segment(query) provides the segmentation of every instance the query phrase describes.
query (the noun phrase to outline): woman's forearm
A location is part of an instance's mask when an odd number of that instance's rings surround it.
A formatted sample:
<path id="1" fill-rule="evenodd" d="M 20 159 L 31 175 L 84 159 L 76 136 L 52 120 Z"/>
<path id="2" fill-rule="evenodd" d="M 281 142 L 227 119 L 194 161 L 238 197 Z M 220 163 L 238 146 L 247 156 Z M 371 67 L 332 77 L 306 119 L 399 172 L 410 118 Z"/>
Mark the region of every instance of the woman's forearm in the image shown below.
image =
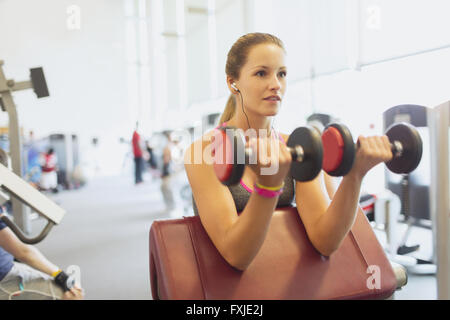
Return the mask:
<path id="1" fill-rule="evenodd" d="M 355 220 L 358 206 L 361 186 L 362 182 L 362 178 L 356 174 L 350 173 L 342 179 L 340 185 L 336 191 L 332 200 L 326 212 L 318 219 L 316 229 L 317 231 L 315 245 L 320 252 L 325 255 L 328 256 L 338 248 L 353 225 Z"/>
<path id="2" fill-rule="evenodd" d="M 257 254 L 263 243 L 269 227 L 272 215 L 275 209 L 279 197 L 271 198 L 265 198 L 253 192 L 245 208 L 227 231 L 225 237 L 223 245 L 224 251 L 222 254 L 231 265 L 241 270 L 246 269 Z"/>
<path id="3" fill-rule="evenodd" d="M 51 275 L 56 271 L 58 271 L 58 267 L 47 260 L 43 254 L 36 248 L 27 244 L 26 248 L 21 256 L 16 258 L 22 262 L 46 274 Z"/>

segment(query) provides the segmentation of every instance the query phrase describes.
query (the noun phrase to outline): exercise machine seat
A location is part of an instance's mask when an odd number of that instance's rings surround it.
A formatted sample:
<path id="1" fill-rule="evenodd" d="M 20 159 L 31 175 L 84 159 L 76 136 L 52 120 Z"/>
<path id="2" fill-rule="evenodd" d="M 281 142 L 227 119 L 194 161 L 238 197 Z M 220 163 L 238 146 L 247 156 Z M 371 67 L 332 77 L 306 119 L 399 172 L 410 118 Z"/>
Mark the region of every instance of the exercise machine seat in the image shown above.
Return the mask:
<path id="1" fill-rule="evenodd" d="M 397 281 L 393 269 L 362 210 L 358 209 L 357 217 L 353 227 L 339 248 L 329 257 L 322 256 L 313 246 L 309 240 L 296 207 L 287 207 L 274 211 L 266 238 L 259 252 L 248 268 L 244 271 L 237 270 L 228 264 L 219 253 L 203 228 L 199 216 L 187 217 L 181 219 L 154 221 L 151 227 L 149 239 L 150 281 L 153 299 L 202 300 L 249 300 L 346 299 L 384 299 L 392 296 L 397 287 Z M 378 282 L 372 282 L 376 275 L 380 277 Z"/>

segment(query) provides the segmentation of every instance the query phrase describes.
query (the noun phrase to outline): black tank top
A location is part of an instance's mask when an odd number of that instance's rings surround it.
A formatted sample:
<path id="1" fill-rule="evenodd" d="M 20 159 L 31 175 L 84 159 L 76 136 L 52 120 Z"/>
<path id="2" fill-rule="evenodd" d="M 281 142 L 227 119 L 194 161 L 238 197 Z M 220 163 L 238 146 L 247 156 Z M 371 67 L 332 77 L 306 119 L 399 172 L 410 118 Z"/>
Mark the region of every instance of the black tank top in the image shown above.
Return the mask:
<path id="1" fill-rule="evenodd" d="M 229 186 L 228 188 L 232 196 L 238 213 L 243 211 L 252 193 L 248 190 L 249 188 L 242 182 L 234 186 Z M 285 185 L 283 189 L 283 193 L 279 196 L 276 208 L 281 207 L 291 206 L 295 198 L 295 185 L 294 180 L 290 174 L 285 178 Z M 193 197 L 193 204 L 194 214 L 198 216 L 198 209 L 195 202 Z"/>

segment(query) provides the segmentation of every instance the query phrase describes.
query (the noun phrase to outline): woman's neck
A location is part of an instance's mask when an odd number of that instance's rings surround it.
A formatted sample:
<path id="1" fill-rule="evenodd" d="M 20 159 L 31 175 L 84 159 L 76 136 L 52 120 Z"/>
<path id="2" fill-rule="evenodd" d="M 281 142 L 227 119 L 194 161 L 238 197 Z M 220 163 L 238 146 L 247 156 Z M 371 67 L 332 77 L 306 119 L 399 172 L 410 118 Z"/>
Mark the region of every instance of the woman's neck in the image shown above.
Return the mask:
<path id="1" fill-rule="evenodd" d="M 243 115 L 236 114 L 227 122 L 227 126 L 232 126 L 241 129 L 245 131 L 249 129 L 249 123 L 251 128 L 256 131 L 257 136 L 259 136 L 261 130 L 266 129 L 268 137 L 272 133 L 271 122 L 270 117 L 260 116 L 262 117 L 249 117 L 247 122 L 247 118 Z"/>

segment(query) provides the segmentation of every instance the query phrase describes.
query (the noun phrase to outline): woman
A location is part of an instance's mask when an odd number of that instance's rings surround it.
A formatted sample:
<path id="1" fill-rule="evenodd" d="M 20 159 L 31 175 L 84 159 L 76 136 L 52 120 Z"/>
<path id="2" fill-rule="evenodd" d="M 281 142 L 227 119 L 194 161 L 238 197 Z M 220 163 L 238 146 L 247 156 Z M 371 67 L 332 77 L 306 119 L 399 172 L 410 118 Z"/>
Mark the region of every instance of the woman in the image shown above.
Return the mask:
<path id="1" fill-rule="evenodd" d="M 15 299 L 31 299 L 35 300 L 48 299 L 79 300 L 84 298 L 84 291 L 77 285 L 65 292 L 57 283 L 58 275 L 66 276 L 68 275 L 47 259 L 36 247 L 23 243 L 9 228 L 1 219 L 0 222 L 0 300 Z M 0 211 L 0 216 L 4 214 Z"/>
<path id="2" fill-rule="evenodd" d="M 278 152 L 269 143 L 267 147 L 268 160 L 258 158 L 256 164 L 246 166 L 240 185 L 229 187 L 222 185 L 215 175 L 211 162 L 207 161 L 197 164 L 193 161 L 204 154 L 205 148 L 209 147 L 212 133 L 207 133 L 187 149 L 185 156 L 185 167 L 201 221 L 210 238 L 226 261 L 235 268 L 245 270 L 256 256 L 264 241 L 272 215 L 277 207 L 289 205 L 294 197 L 298 211 L 313 246 L 324 256 L 330 256 L 340 245 L 353 225 L 356 215 L 362 179 L 371 168 L 380 163 L 391 159 L 392 155 L 387 137 L 359 137 L 360 147 L 357 152 L 353 168 L 343 179 L 331 200 L 326 191 L 322 174 L 308 182 L 294 182 L 288 174 L 292 159 L 285 144 L 290 136 L 276 133 L 271 126 L 271 120 L 280 110 L 286 88 L 287 68 L 285 64 L 285 52 L 282 42 L 271 34 L 252 33 L 242 36 L 232 47 L 228 55 L 226 67 L 226 79 L 231 95 L 219 123 L 247 130 L 251 128 L 256 130 L 265 129 L 270 139 L 275 139 Z M 268 175 L 262 174 L 262 169 L 271 167 L 274 162 L 278 162 L 278 169 L 275 174 Z M 259 136 L 247 142 L 247 146 L 255 150 L 258 142 L 267 137 Z M 270 191 L 264 193 L 254 192 L 256 186 L 257 190 L 265 189 Z"/>

